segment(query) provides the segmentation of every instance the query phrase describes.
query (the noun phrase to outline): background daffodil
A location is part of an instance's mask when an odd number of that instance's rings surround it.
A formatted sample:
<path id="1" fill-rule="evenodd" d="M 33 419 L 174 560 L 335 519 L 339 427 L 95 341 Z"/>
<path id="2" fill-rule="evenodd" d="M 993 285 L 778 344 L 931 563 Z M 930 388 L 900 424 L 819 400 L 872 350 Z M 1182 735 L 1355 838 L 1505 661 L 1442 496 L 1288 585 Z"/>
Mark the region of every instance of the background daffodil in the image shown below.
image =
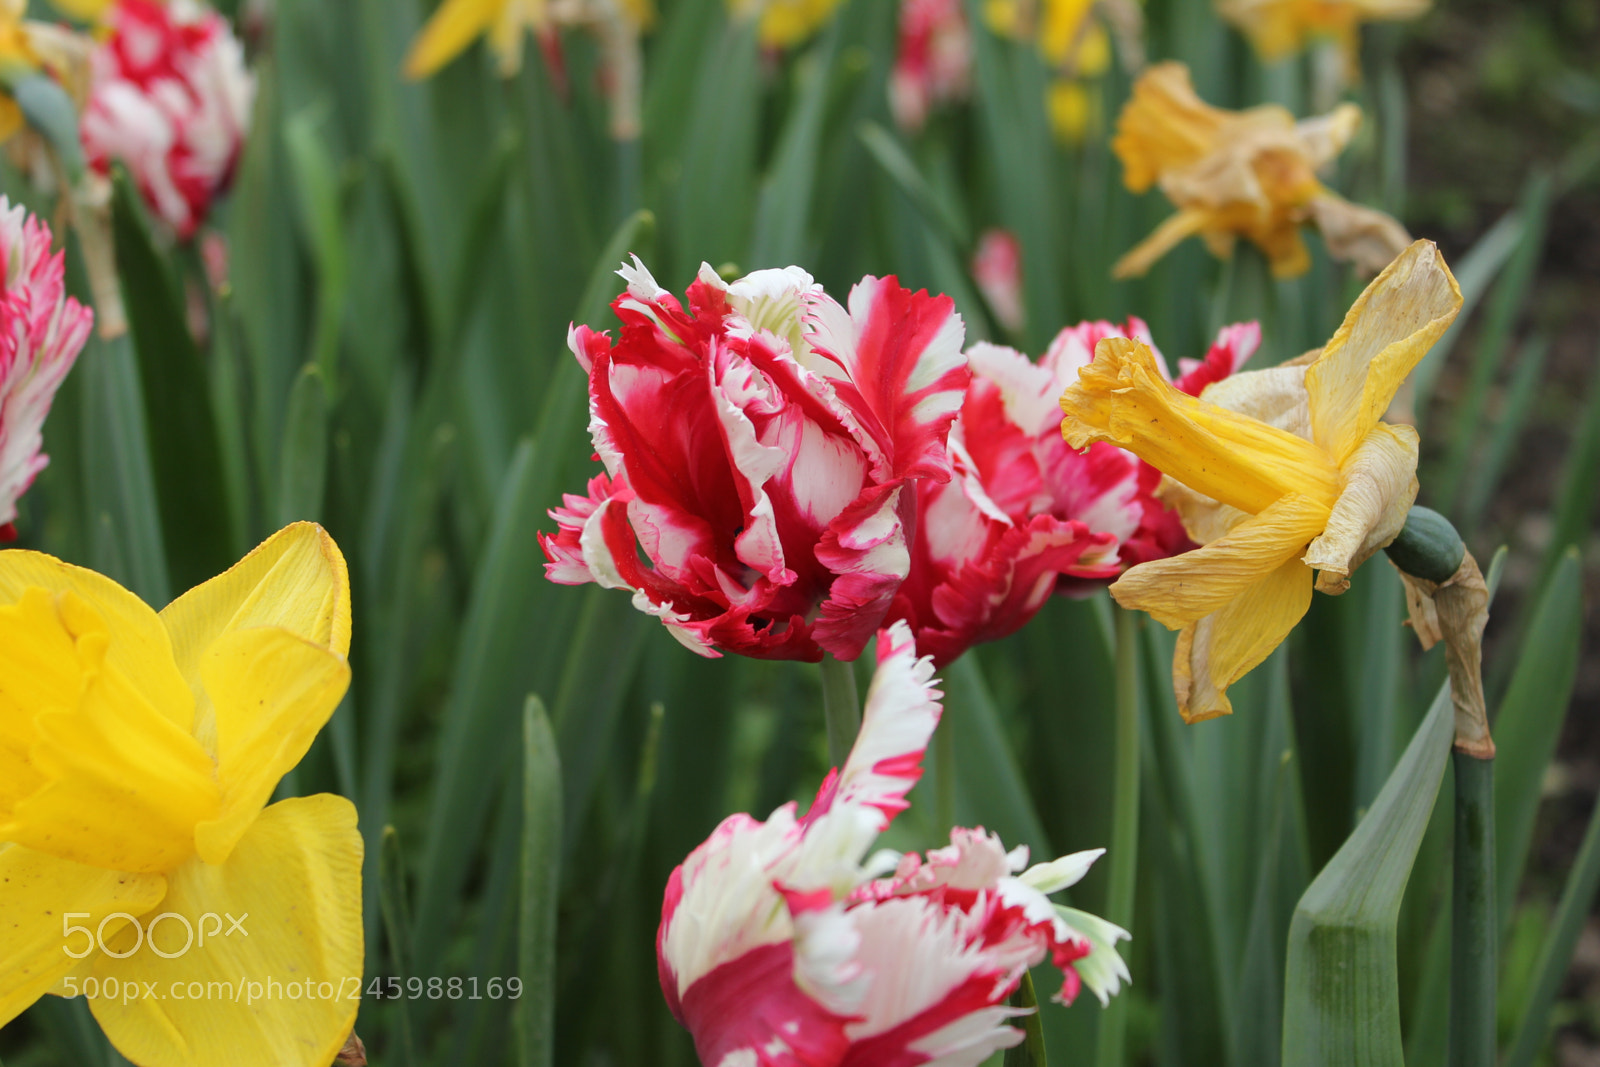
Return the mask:
<path id="1" fill-rule="evenodd" d="M 1417 431 L 1379 421 L 1404 378 L 1455 318 L 1462 300 L 1455 280 L 1433 243 L 1419 240 L 1371 283 L 1314 362 L 1238 374 L 1211 386 L 1196 400 L 1167 384 L 1146 345 L 1129 339 L 1108 338 L 1062 399 L 1064 437 L 1076 448 L 1105 440 L 1134 452 L 1168 475 L 1164 498 L 1177 507 L 1198 550 L 1134 567 L 1110 588 L 1119 604 L 1147 612 L 1171 629 L 1182 629 L 1174 659 L 1174 684 L 1181 712 L 1191 722 L 1231 712 L 1226 689 L 1269 655 L 1307 611 L 1313 586 L 1330 593 L 1342 592 L 1356 567 L 1397 535 L 1416 496 Z"/>
<path id="2" fill-rule="evenodd" d="M 91 1010 L 118 1050 L 143 1067 L 208 1063 L 321 1066 L 330 1062 L 352 1029 L 363 962 L 360 886 L 362 847 L 351 802 L 325 794 L 266 805 L 281 776 L 299 762 L 347 689 L 351 624 L 348 573 L 339 549 L 319 526 L 299 523 L 278 533 L 227 572 L 178 598 L 159 615 L 114 581 L 36 552 L 0 552 L 0 931 L 0 1026 L 48 992 L 64 993 L 92 978 L 141 991 L 137 998 L 92 998 Z M 173 989 L 248 981 L 317 982 L 316 997 L 244 999 L 168 995 Z M 245 935 L 215 936 L 185 948 L 185 926 L 169 913 L 204 931 L 206 915 L 248 916 Z M 89 946 L 80 931 L 66 937 L 65 914 L 100 937 Z"/>
<path id="3" fill-rule="evenodd" d="M 1424 13 L 1430 5 L 1430 0 L 1218 0 L 1217 12 L 1247 35 L 1264 60 L 1275 62 L 1303 49 L 1311 37 L 1328 37 L 1337 42 L 1345 57 L 1347 66 L 1353 70 L 1359 50 L 1359 26 L 1365 21 L 1413 19 Z"/>
<path id="4" fill-rule="evenodd" d="M 1112 146 L 1124 168 L 1124 184 L 1137 194 L 1157 184 L 1179 210 L 1112 267 L 1115 278 L 1142 275 L 1165 253 L 1187 237 L 1199 234 L 1220 258 L 1231 256 L 1235 239 L 1242 236 L 1261 248 L 1276 277 L 1298 276 L 1311 266 L 1300 229 L 1303 224 L 1316 223 L 1333 257 L 1352 261 L 1364 272 L 1376 273 L 1411 242 L 1404 228 L 1387 215 L 1346 201 L 1322 185 L 1315 173 L 1339 155 L 1361 124 L 1360 109 L 1344 103 L 1325 115 L 1297 122 L 1288 110 L 1272 104 L 1235 112 L 1210 106 L 1197 96 L 1184 63 L 1169 62 L 1153 65 L 1139 78 L 1119 119 Z"/>

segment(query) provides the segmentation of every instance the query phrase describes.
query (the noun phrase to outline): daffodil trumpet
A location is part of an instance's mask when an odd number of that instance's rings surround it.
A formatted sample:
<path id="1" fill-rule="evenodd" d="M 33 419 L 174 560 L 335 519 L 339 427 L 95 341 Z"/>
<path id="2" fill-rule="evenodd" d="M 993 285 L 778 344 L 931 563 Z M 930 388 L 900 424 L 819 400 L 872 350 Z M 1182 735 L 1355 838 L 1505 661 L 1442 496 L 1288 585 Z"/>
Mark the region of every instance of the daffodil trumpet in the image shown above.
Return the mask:
<path id="1" fill-rule="evenodd" d="M 143 1067 L 227 1064 L 243 1067 L 324 1067 L 350 1036 L 359 1001 L 364 952 L 360 885 L 363 848 L 354 806 L 341 796 L 319 795 L 268 803 L 281 777 L 300 761 L 346 691 L 351 624 L 348 573 L 337 546 L 320 527 L 303 522 L 282 530 L 227 572 L 179 597 L 159 614 L 108 578 L 36 552 L 0 551 L 0 932 L 0 1027 L 46 994 L 88 997 L 91 1011 L 120 1053 Z"/>
<path id="2" fill-rule="evenodd" d="M 1340 594 L 1362 562 L 1396 538 L 1415 501 L 1418 436 L 1413 427 L 1380 421 L 1402 382 L 1454 319 L 1462 304 L 1459 287 L 1433 243 L 1418 240 L 1385 269 L 1357 300 L 1328 344 L 1311 360 L 1231 376 L 1191 398 L 1167 384 L 1147 346 L 1135 340 L 1108 337 L 1062 398 L 1064 438 L 1076 448 L 1102 440 L 1134 452 L 1165 474 L 1158 496 L 1177 509 L 1198 550 L 1132 567 L 1110 589 L 1120 605 L 1145 611 L 1171 629 L 1180 630 L 1172 674 L 1181 713 L 1190 722 L 1232 712 L 1226 690 L 1278 646 L 1308 609 L 1313 589 Z"/>

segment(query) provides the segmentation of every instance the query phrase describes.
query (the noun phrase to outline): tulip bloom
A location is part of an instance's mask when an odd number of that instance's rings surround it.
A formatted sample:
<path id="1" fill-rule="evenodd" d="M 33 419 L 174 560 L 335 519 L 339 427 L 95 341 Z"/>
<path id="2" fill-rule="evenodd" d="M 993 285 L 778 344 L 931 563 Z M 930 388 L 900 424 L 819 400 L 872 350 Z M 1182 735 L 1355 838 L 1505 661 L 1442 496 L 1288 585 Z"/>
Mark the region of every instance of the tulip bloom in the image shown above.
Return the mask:
<path id="1" fill-rule="evenodd" d="M 1396 537 L 1416 496 L 1417 431 L 1379 421 L 1404 378 L 1455 318 L 1462 301 L 1455 280 L 1432 242 L 1418 241 L 1371 283 L 1314 362 L 1240 374 L 1208 387 L 1199 400 L 1182 394 L 1162 381 L 1146 345 L 1110 338 L 1062 399 L 1064 438 L 1075 447 L 1106 440 L 1133 451 L 1169 476 L 1161 496 L 1177 505 L 1189 534 L 1204 548 L 1130 569 L 1110 590 L 1122 606 L 1145 610 L 1169 628 L 1181 630 L 1174 661 L 1174 685 L 1185 720 L 1195 721 L 1231 712 L 1226 689 L 1269 655 L 1307 611 L 1314 586 L 1327 593 L 1341 593 L 1359 564 Z"/>
<path id="2" fill-rule="evenodd" d="M 970 266 L 970 271 L 982 294 L 1001 326 L 1010 331 L 1021 331 L 1026 321 L 1022 275 L 1022 250 L 1020 242 L 1014 234 L 1004 229 L 991 228 L 981 235 Z"/>
<path id="3" fill-rule="evenodd" d="M 997 837 L 979 830 L 953 829 L 949 846 L 922 857 L 881 852 L 866 858 L 876 838 L 907 805 L 905 797 L 921 775 L 921 759 L 942 711 L 929 659 L 918 660 L 906 626 L 898 624 L 878 636 L 878 670 L 867 697 L 862 728 L 845 767 L 830 774 L 803 818 L 791 802 L 762 822 L 743 814 L 730 816 L 674 871 L 668 883 L 657 941 L 660 981 L 670 1009 L 693 1036 L 701 1062 L 711 1067 L 878 1067 L 885 1064 L 937 1063 L 943 1067 L 975 1067 L 995 1051 L 1021 1043 L 1024 1034 L 1006 1022 L 1022 1013 L 1004 1003 L 1028 968 L 1049 958 L 1065 977 L 1056 999 L 1069 1004 L 1085 984 L 1105 1003 L 1129 975 L 1113 945 L 1127 933 L 1096 917 L 1051 903 L 1046 896 L 1079 880 L 1103 849 L 1028 868 L 1026 847 L 1006 852 Z"/>
<path id="4" fill-rule="evenodd" d="M 1177 514 L 1152 496 L 1161 474 L 1116 446 L 1099 442 L 1080 455 L 1061 439 L 1058 397 L 1090 361 L 1096 344 L 1105 337 L 1128 336 L 1152 344 L 1144 323 L 1136 318 L 1120 329 L 1107 322 L 1087 322 L 1062 330 L 1038 365 L 1013 349 L 981 342 L 967 353 L 973 378 L 949 440 L 956 478 L 922 489 L 910 572 L 888 616 L 910 622 L 919 647 L 943 667 L 975 644 L 1005 637 L 1030 620 L 1052 593 L 1097 590 L 1128 566 L 1192 549 Z M 1253 354 L 1260 336 L 1254 323 L 1225 327 L 1204 361 L 1183 360 L 1176 388 L 1192 394 L 1231 374 Z"/>
<path id="5" fill-rule="evenodd" d="M 1273 63 L 1303 49 L 1310 38 L 1319 36 L 1332 38 L 1340 46 L 1352 68 L 1359 49 L 1358 30 L 1362 22 L 1380 20 L 1404 20 L 1418 17 L 1428 9 L 1431 0 L 1217 0 L 1218 12 L 1247 35 L 1264 60 Z"/>
<path id="6" fill-rule="evenodd" d="M 853 660 L 877 628 L 908 570 L 917 492 L 952 475 L 945 444 L 970 376 L 961 350 L 964 328 L 950 298 L 902 289 L 894 278 L 863 278 L 843 308 L 798 268 L 757 272 L 729 286 L 706 266 L 681 305 L 636 261 L 621 271 L 629 287 L 612 305 L 623 324 L 619 340 L 576 326 L 568 341 L 590 380 L 591 436 L 606 471 L 552 513 L 561 530 L 541 537 L 552 581 L 629 589 L 639 609 L 657 616 L 686 647 L 711 657 L 721 649 L 762 658 L 819 660 L 824 652 Z"/>
<path id="7" fill-rule="evenodd" d="M 18 500 L 49 461 L 42 451 L 42 428 L 56 393 L 87 340 L 93 324 L 93 313 L 65 294 L 63 252 L 51 253 L 52 233 L 44 223 L 0 195 L 0 255 L 4 264 L 4 285 L 0 295 L 0 542 L 13 540 Z"/>
<path id="8" fill-rule="evenodd" d="M 126 164 L 149 208 L 182 239 L 189 239 L 208 215 L 212 202 L 230 186 L 248 129 L 256 82 L 245 67 L 242 48 L 226 19 L 192 0 L 118 0 L 108 11 L 110 35 L 92 55 L 90 96 L 80 124 L 84 147 L 92 167 L 105 174 L 113 161 Z"/>
<path id="9" fill-rule="evenodd" d="M 1311 263 L 1299 227 L 1314 221 L 1333 257 L 1353 261 L 1362 271 L 1375 272 L 1387 265 L 1411 240 L 1402 227 L 1387 215 L 1345 201 L 1321 185 L 1315 173 L 1342 151 L 1360 125 L 1361 113 L 1354 105 L 1342 104 L 1329 114 L 1297 123 L 1287 110 L 1272 104 L 1237 112 L 1211 107 L 1195 94 L 1186 65 L 1170 62 L 1152 65 L 1138 80 L 1119 120 L 1112 146 L 1123 165 L 1126 188 L 1139 194 L 1155 183 L 1180 210 L 1113 266 L 1114 277 L 1141 276 L 1166 252 L 1189 236 L 1200 234 L 1216 256 L 1231 256 L 1235 238 L 1242 236 L 1261 248 L 1275 276 L 1290 277 L 1305 273 Z"/>
<path id="10" fill-rule="evenodd" d="M 901 0 L 899 17 L 898 50 L 889 81 L 889 96 L 892 114 L 902 130 L 913 132 L 922 128 L 933 105 L 965 98 L 970 91 L 971 35 L 959 0 Z"/>
<path id="11" fill-rule="evenodd" d="M 197 1063 L 315 1067 L 330 1063 L 352 1028 L 363 965 L 361 898 L 362 843 L 352 803 L 330 794 L 268 803 L 280 777 L 300 761 L 349 683 L 350 595 L 345 560 L 320 526 L 299 523 L 281 531 L 228 571 L 156 612 L 111 580 L 36 552 L 0 551 L 0 931 L 0 1026 L 47 993 L 89 995 L 91 1011 L 119 1051 L 143 1067 L 187 1067 Z M 252 1004 L 244 982 L 261 983 Z M 300 1000 L 283 990 L 298 982 Z"/>

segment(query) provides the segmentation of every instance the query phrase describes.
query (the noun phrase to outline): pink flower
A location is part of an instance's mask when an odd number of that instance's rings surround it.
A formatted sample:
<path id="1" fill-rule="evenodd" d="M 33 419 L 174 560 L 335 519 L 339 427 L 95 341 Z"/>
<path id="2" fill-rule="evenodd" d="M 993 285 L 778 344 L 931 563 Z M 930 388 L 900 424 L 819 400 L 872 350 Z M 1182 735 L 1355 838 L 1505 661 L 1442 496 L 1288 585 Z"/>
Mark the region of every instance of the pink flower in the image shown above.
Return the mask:
<path id="1" fill-rule="evenodd" d="M 1021 275 L 1022 253 L 1020 243 L 1014 234 L 1002 229 L 989 229 L 982 234 L 973 256 L 971 272 L 980 290 L 1002 326 L 1011 331 L 1020 331 L 1026 320 Z"/>
<path id="2" fill-rule="evenodd" d="M 952 476 L 945 443 L 969 377 L 961 348 L 964 328 L 949 299 L 901 289 L 894 278 L 864 278 L 843 308 L 798 268 L 757 272 L 728 286 L 707 266 L 687 292 L 687 311 L 636 262 L 620 271 L 629 287 L 612 305 L 623 324 L 619 339 L 576 326 L 568 341 L 590 378 L 590 433 L 605 472 L 551 513 L 561 529 L 541 536 L 551 581 L 629 589 L 639 609 L 657 616 L 683 644 L 708 657 L 727 650 L 757 657 L 818 660 L 825 651 L 846 660 L 855 658 L 877 627 L 908 570 L 917 493 Z"/>
<path id="3" fill-rule="evenodd" d="M 1038 365 L 1013 349 L 980 342 L 967 353 L 973 377 L 948 443 L 956 477 L 946 484 L 926 486 L 918 496 L 918 531 L 909 572 L 887 617 L 909 622 L 919 647 L 943 667 L 973 645 L 1007 636 L 1028 621 L 1052 593 L 1095 589 L 1134 564 L 1193 548 L 1177 516 L 1153 497 L 1161 475 L 1129 453 L 1103 443 L 1077 453 L 1060 436 L 1058 398 L 1092 356 L 1094 345 L 1105 336 L 1124 335 L 1108 322 L 1087 322 L 1062 330 Z M 1225 328 L 1204 361 L 1184 360 L 1179 386 L 1194 392 L 1237 369 L 1256 349 L 1260 331 L 1254 323 Z M 1135 318 L 1124 329 L 1150 343 L 1147 327 Z"/>
<path id="4" fill-rule="evenodd" d="M 4 288 L 0 295 L 0 541 L 13 540 L 17 501 L 49 461 L 42 451 L 42 427 L 56 392 L 87 340 L 93 323 L 93 313 L 65 294 L 63 252 L 51 252 L 52 234 L 44 223 L 0 195 L 0 255 L 4 262 Z"/>
<path id="5" fill-rule="evenodd" d="M 1021 1043 L 1022 1032 L 1006 1023 L 1021 1012 L 1005 1004 L 1026 969 L 1049 958 L 1065 977 L 1056 999 L 1068 1004 L 1086 984 L 1104 1003 L 1128 976 L 1113 945 L 1127 933 L 1092 916 L 1050 903 L 1046 896 L 1079 880 L 1102 851 L 1082 853 L 1028 869 L 1026 847 L 1007 852 L 994 834 L 957 828 L 948 847 L 920 856 L 880 852 L 867 859 L 876 838 L 907 805 L 905 797 L 921 775 L 921 760 L 941 711 L 930 659 L 918 659 L 907 627 L 900 623 L 878 634 L 878 670 L 868 694 L 861 733 L 844 768 L 829 775 L 805 817 L 790 803 L 762 822 L 743 814 L 729 817 L 671 874 L 657 940 L 660 981 L 670 1009 L 691 1034 L 706 1067 L 975 1067 L 995 1051 Z"/>
<path id="6" fill-rule="evenodd" d="M 90 98 L 80 126 L 90 164 L 105 173 L 113 160 L 127 165 L 149 207 L 183 239 L 190 237 L 206 216 L 212 202 L 230 184 L 248 126 L 256 84 L 244 65 L 242 49 L 225 18 L 191 0 L 118 0 L 108 16 L 112 34 L 93 54 Z"/>
<path id="7" fill-rule="evenodd" d="M 901 0 L 897 56 L 889 80 L 890 106 L 896 122 L 905 131 L 912 132 L 922 129 L 932 105 L 964 98 L 970 90 L 971 38 L 960 0 Z"/>

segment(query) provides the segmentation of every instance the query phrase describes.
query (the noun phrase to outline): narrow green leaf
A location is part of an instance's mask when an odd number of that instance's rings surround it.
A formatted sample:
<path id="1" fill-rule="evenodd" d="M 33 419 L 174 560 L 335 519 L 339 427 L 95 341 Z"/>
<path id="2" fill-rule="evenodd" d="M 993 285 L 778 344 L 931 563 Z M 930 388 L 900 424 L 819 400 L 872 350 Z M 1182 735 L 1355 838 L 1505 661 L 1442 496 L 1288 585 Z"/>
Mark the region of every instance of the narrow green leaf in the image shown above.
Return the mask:
<path id="1" fill-rule="evenodd" d="M 1495 760 L 1495 797 L 1498 846 L 1497 857 L 1500 930 L 1506 927 L 1527 860 L 1546 767 L 1551 760 L 1571 696 L 1580 657 L 1583 616 L 1583 564 L 1576 549 L 1568 549 L 1536 607 L 1508 689 L 1492 725 L 1497 752 Z"/>
<path id="2" fill-rule="evenodd" d="M 934 190 L 893 135 L 875 122 L 865 121 L 859 127 L 858 136 L 876 162 L 910 200 L 929 223 L 937 228 L 958 248 L 970 247 L 971 241 L 968 226 L 961 218 L 957 208 Z"/>
<path id="3" fill-rule="evenodd" d="M 409 935 L 410 920 L 405 868 L 398 833 L 391 824 L 382 831 L 379 862 L 379 897 L 383 924 L 394 975 L 403 981 L 413 975 L 414 960 L 411 954 Z M 418 1060 L 409 1002 L 403 993 L 396 1001 L 395 1009 L 399 1020 L 398 1042 L 401 1062 L 408 1065 L 418 1064 Z"/>
<path id="4" fill-rule="evenodd" d="M 854 671 L 851 664 L 838 660 L 826 654 L 819 666 L 821 678 L 829 757 L 832 766 L 842 770 L 847 761 L 861 726 L 862 714 Z"/>
<path id="5" fill-rule="evenodd" d="M 339 177 L 331 154 L 323 141 L 321 130 L 328 108 L 320 103 L 295 113 L 283 124 L 287 159 L 294 176 L 295 203 L 303 239 L 313 254 L 317 278 L 316 323 L 309 360 L 321 368 L 330 385 L 334 382 L 349 279 L 349 256 L 342 215 Z"/>
<path id="6" fill-rule="evenodd" d="M 1499 922 L 1496 915 L 1495 868 L 1494 760 L 1483 760 L 1459 751 L 1452 753 L 1454 772 L 1454 835 L 1452 857 L 1451 994 L 1449 1062 L 1453 1067 L 1494 1067 L 1496 1043 Z"/>
<path id="7" fill-rule="evenodd" d="M 150 455 L 160 508 L 169 570 L 180 588 L 189 588 L 225 570 L 233 561 L 227 490 L 206 371 L 187 327 L 184 296 L 176 290 L 166 260 L 153 246 L 133 190 L 124 173 L 119 171 L 114 202 L 114 239 L 149 430 Z"/>
<path id="8" fill-rule="evenodd" d="M 1543 380 L 1543 372 L 1549 348 L 1549 338 L 1540 333 L 1530 339 L 1520 350 L 1497 417 L 1492 420 L 1492 429 L 1483 452 L 1469 470 L 1461 511 L 1461 526 L 1468 530 L 1477 530 L 1491 498 L 1526 427 Z"/>
<path id="9" fill-rule="evenodd" d="M 299 520 L 321 520 L 326 476 L 328 443 L 326 381 L 323 371 L 317 364 L 307 364 L 297 378 L 291 393 L 283 432 L 276 514 L 278 528 Z"/>
<path id="10" fill-rule="evenodd" d="M 1029 1013 L 1016 1021 L 1021 1023 L 1025 1034 L 1024 1042 L 1007 1050 L 1004 1059 L 1004 1067 L 1048 1067 L 1044 1036 L 1037 999 L 1031 973 L 1024 971 L 1020 986 L 1011 998 L 1011 1005 Z"/>
<path id="11" fill-rule="evenodd" d="M 1396 966 L 1396 924 L 1405 887 L 1442 780 L 1453 729 L 1452 707 L 1447 686 L 1442 690 L 1369 812 L 1302 897 L 1292 922 L 1289 941 L 1283 1031 L 1283 1061 L 1286 1067 L 1356 1064 L 1380 1066 L 1403 1064 Z"/>
<path id="12" fill-rule="evenodd" d="M 654 239 L 656 222 L 654 214 L 647 210 L 639 210 L 623 222 L 597 258 L 579 302 L 575 322 L 598 328 L 607 314 L 610 303 L 618 295 L 620 284 L 616 272 L 631 253 L 646 255 Z"/>
<path id="13" fill-rule="evenodd" d="M 454 322 L 448 336 L 458 342 L 485 289 L 482 276 L 492 241 L 499 235 L 514 165 L 521 151 L 520 139 L 509 130 L 503 132 L 496 142 L 489 167 L 473 199 L 467 225 L 456 256 L 450 307 Z"/>
<path id="14" fill-rule="evenodd" d="M 1053 858 L 1055 854 L 1026 787 L 977 656 L 969 651 L 944 669 L 945 716 L 942 728 L 950 729 L 957 755 L 957 784 L 975 820 L 1000 835 L 1010 848 L 1026 843 L 1034 856 Z"/>
<path id="15" fill-rule="evenodd" d="M 1114 756 L 1113 830 L 1110 857 L 1111 873 L 1105 917 L 1111 922 L 1128 930 L 1134 925 L 1134 895 L 1137 868 L 1141 758 L 1140 737 L 1141 698 L 1139 680 L 1139 617 L 1132 611 L 1114 607 L 1116 634 L 1115 668 L 1116 686 L 1116 738 Z M 1121 1067 L 1125 1060 L 1126 998 L 1118 997 L 1108 1006 L 1100 1023 L 1097 1063 L 1102 1067 Z"/>
<path id="16" fill-rule="evenodd" d="M 825 31 L 820 41 L 795 64 L 795 80 L 799 99 L 781 135 L 776 152 L 761 186 L 756 212 L 755 229 L 747 264 L 748 269 L 785 266 L 805 260 L 807 227 L 816 179 L 831 70 L 838 34 L 837 21 Z"/>
<path id="17" fill-rule="evenodd" d="M 1596 498 L 1600 495 L 1600 359 L 1597 358 L 1582 417 L 1569 447 L 1561 485 L 1556 500 L 1551 538 L 1542 563 L 1537 589 L 1543 589 L 1568 547 L 1581 543 L 1590 527 L 1590 517 L 1594 511 Z"/>
<path id="18" fill-rule="evenodd" d="M 538 696 L 529 696 L 523 711 L 523 822 L 521 899 L 518 928 L 518 969 L 523 987 L 515 1009 L 520 1067 L 551 1067 L 554 1052 L 556 925 L 560 878 L 562 823 L 562 791 L 560 759 L 550 722 Z"/>
<path id="19" fill-rule="evenodd" d="M 1549 1039 L 1549 1012 L 1565 978 L 1580 935 L 1600 884 L 1600 804 L 1592 813 L 1584 840 L 1571 870 L 1552 924 L 1534 969 L 1535 981 L 1503 1067 L 1532 1067 L 1536 1056 Z"/>

